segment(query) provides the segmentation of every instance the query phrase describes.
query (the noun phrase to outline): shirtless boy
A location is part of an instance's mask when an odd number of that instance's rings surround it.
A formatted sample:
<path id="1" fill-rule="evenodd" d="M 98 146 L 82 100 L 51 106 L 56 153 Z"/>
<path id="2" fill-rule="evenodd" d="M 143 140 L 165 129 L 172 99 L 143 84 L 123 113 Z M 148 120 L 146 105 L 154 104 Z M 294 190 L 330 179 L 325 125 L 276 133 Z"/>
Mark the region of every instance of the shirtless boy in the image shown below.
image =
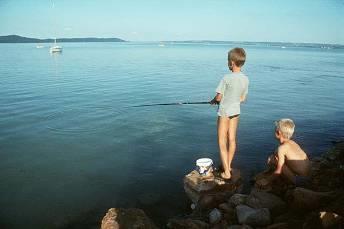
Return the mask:
<path id="1" fill-rule="evenodd" d="M 295 141 L 291 140 L 292 134 L 293 136 L 295 126 L 294 122 L 290 119 L 282 119 L 275 122 L 275 138 L 279 141 L 280 145 L 277 150 L 275 154 L 270 156 L 268 160 L 268 164 L 274 168 L 274 175 L 281 175 L 286 178 L 290 181 L 295 184 L 299 176 L 304 177 L 309 175 L 310 166 L 310 162 L 305 152 L 301 148 Z"/>

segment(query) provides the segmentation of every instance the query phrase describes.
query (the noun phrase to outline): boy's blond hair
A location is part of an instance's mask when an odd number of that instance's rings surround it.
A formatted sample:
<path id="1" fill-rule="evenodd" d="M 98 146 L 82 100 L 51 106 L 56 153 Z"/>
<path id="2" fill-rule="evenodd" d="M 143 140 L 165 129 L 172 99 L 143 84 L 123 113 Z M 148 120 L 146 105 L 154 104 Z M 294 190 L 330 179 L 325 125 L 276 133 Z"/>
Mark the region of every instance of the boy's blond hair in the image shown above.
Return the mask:
<path id="1" fill-rule="evenodd" d="M 236 47 L 228 52 L 228 61 L 233 61 L 237 67 L 242 67 L 244 65 L 246 58 L 246 54 L 244 49 L 242 48 Z"/>
<path id="2" fill-rule="evenodd" d="M 280 131 L 283 137 L 287 139 L 290 139 L 292 136 L 294 132 L 295 125 L 293 121 L 293 120 L 285 118 L 286 119 L 281 119 L 275 122 L 276 131 Z"/>

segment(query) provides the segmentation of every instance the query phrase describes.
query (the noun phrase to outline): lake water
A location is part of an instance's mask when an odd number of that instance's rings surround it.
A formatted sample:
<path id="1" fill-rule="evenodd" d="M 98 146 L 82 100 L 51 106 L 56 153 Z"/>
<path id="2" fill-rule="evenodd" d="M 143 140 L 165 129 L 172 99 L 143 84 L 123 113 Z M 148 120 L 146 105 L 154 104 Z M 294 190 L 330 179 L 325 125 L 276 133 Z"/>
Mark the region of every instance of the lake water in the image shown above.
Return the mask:
<path id="1" fill-rule="evenodd" d="M 214 95 L 214 90 L 224 74 L 228 72 L 226 59 L 228 50 L 238 45 L 246 48 L 247 60 L 244 69 L 250 80 L 248 100 L 243 106 L 238 132 L 238 150 L 235 156 L 234 167 L 240 168 L 246 181 L 254 173 L 263 168 L 267 157 L 276 146 L 273 134 L 273 121 L 285 117 L 292 118 L 296 124 L 295 138 L 311 156 L 319 155 L 331 147 L 331 141 L 343 139 L 344 123 L 344 47 L 326 49 L 320 47 L 269 46 L 265 44 L 205 43 L 166 43 L 163 47 L 156 43 L 63 43 L 63 54 L 49 55 L 48 48 L 36 49 L 35 44 L 0 44 L 0 197 L 0 228 L 98 228 L 102 217 L 110 207 L 142 207 L 159 225 L 164 224 L 168 217 L 187 212 L 190 207 L 182 187 L 183 176 L 192 169 L 197 158 L 209 157 L 219 162 L 216 133 L 216 107 L 207 105 L 164 106 L 131 108 L 135 105 L 191 101 L 209 101 Z"/>

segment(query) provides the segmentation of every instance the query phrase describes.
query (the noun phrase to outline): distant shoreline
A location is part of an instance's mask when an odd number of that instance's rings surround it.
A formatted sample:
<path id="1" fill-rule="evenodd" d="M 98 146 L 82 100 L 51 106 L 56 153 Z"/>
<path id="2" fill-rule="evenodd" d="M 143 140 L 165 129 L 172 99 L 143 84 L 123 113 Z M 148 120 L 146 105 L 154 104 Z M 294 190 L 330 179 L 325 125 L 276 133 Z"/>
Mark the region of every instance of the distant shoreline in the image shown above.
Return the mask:
<path id="1" fill-rule="evenodd" d="M 24 37 L 16 35 L 9 35 L 5 36 L 0 36 L 0 43 L 50 43 L 54 42 L 54 39 L 48 38 L 50 39 L 44 39 L 32 38 Z M 57 38 L 57 42 L 61 43 L 66 42 L 126 42 L 126 41 L 119 38 L 101 38 L 89 37 L 87 38 Z"/>
<path id="2" fill-rule="evenodd" d="M 279 47 L 286 48 L 290 47 L 307 48 L 337 49 L 344 49 L 344 44 L 313 43 L 308 43 L 286 42 L 266 42 L 260 41 L 256 42 L 252 41 L 226 41 L 204 40 L 181 40 L 175 41 L 171 40 L 161 41 L 129 41 L 118 38 L 105 38 L 89 37 L 84 38 L 56 38 L 58 43 L 73 42 L 71 43 L 84 42 L 130 42 L 159 43 L 166 44 L 170 43 L 175 44 L 211 44 L 215 45 L 228 44 L 238 45 L 249 46 L 261 45 L 269 47 Z M 44 39 L 34 38 L 30 38 L 17 35 L 8 35 L 4 36 L 0 36 L 0 43 L 53 43 L 54 39 L 50 38 Z"/>

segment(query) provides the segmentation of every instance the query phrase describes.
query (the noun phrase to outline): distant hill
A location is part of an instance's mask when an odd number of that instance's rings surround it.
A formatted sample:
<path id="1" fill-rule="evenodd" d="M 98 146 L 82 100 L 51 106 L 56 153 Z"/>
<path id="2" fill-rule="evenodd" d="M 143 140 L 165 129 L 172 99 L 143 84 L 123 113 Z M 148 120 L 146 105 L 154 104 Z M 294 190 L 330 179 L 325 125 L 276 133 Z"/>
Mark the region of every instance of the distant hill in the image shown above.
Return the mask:
<path id="1" fill-rule="evenodd" d="M 24 37 L 16 35 L 8 35 L 6 36 L 0 36 L 0 43 L 50 43 L 54 41 L 54 39 L 41 39 Z M 124 42 L 126 41 L 118 38 L 57 38 L 57 42 Z"/>

